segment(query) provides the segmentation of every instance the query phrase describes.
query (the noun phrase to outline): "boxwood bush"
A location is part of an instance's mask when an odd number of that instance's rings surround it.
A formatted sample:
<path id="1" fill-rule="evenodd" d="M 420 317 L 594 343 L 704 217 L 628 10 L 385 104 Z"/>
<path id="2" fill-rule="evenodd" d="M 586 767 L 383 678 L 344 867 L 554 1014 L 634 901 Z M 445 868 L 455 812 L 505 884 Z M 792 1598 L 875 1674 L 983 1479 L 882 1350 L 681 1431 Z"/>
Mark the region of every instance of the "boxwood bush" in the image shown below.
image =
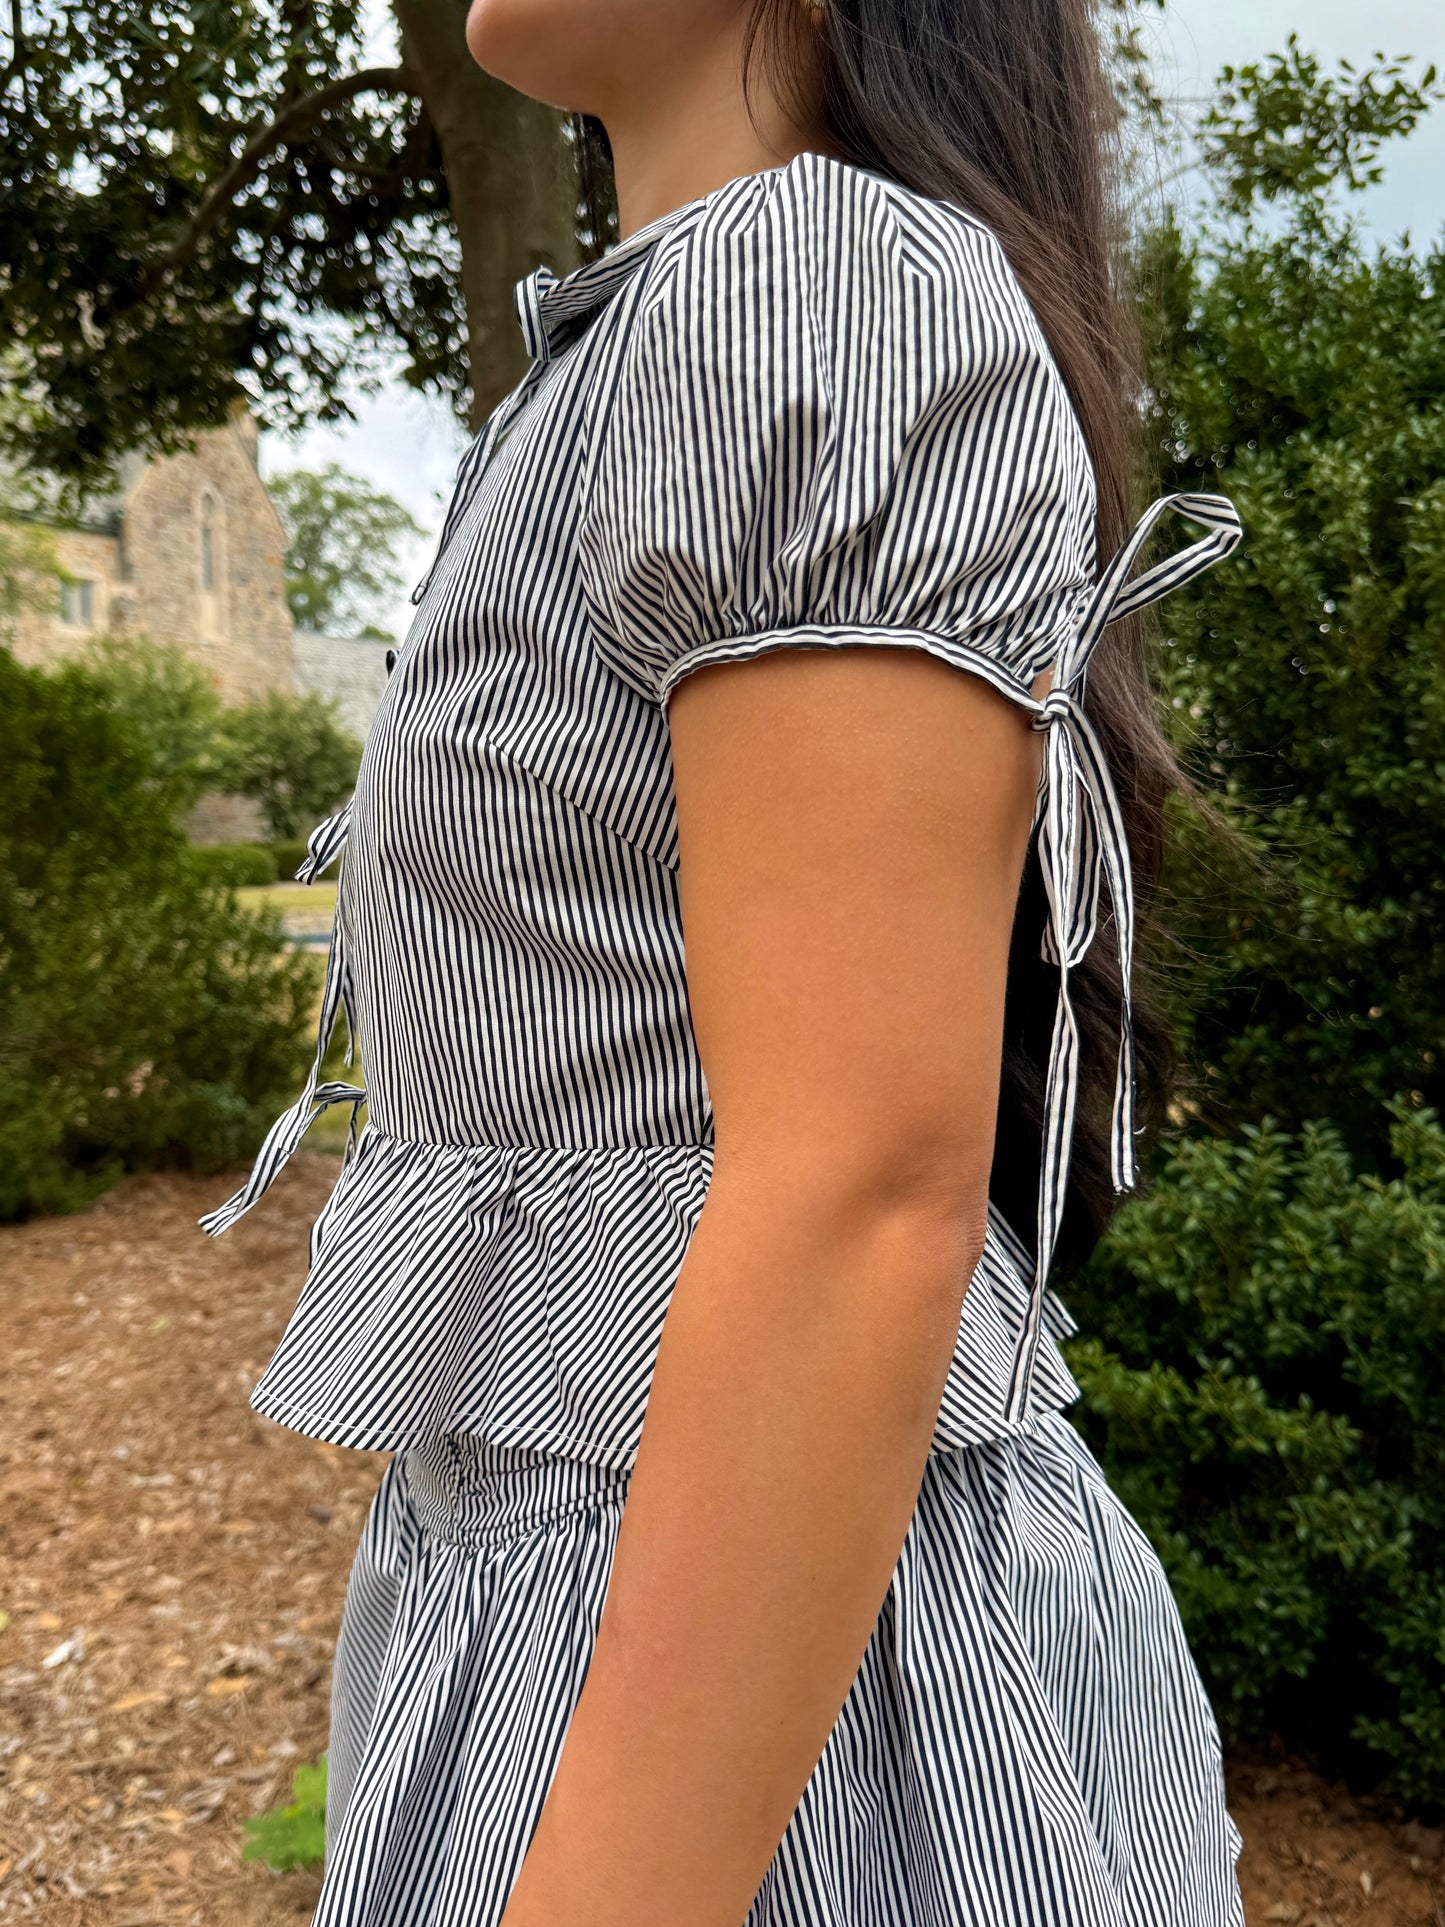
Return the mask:
<path id="1" fill-rule="evenodd" d="M 273 842 L 268 846 L 278 881 L 287 882 L 294 880 L 297 871 L 307 855 L 307 845 L 304 839 Z M 330 874 L 334 877 L 334 869 Z"/>
<path id="2" fill-rule="evenodd" d="M 1390 1106 L 1391 1171 L 1358 1171 L 1333 1125 L 1309 1122 L 1295 1135 L 1263 1122 L 1222 1141 L 1188 1140 L 1173 1146 L 1150 1194 L 1124 1208 L 1090 1265 L 1064 1294 L 1083 1328 L 1069 1355 L 1086 1397 L 1072 1415 L 1107 1466 L 1113 1485 L 1159 1548 L 1224 1731 L 1237 1740 L 1280 1735 L 1363 1786 L 1383 1782 L 1413 1802 L 1436 1807 L 1445 1796 L 1445 1133 L 1431 1111 Z"/>
<path id="3" fill-rule="evenodd" d="M 157 760 L 147 731 L 129 718 L 97 672 L 75 663 L 50 674 L 24 667 L 0 651 L 0 1046 L 0 1219 L 73 1208 L 124 1171 L 169 1163 L 213 1170 L 243 1162 L 304 1075 L 318 961 L 282 949 L 278 920 L 242 912 L 232 895 L 201 876 L 179 826 L 190 777 Z"/>
<path id="4" fill-rule="evenodd" d="M 252 844 L 193 846 L 189 854 L 193 870 L 206 882 L 232 889 L 268 885 L 278 881 L 278 867 L 272 845 Z"/>

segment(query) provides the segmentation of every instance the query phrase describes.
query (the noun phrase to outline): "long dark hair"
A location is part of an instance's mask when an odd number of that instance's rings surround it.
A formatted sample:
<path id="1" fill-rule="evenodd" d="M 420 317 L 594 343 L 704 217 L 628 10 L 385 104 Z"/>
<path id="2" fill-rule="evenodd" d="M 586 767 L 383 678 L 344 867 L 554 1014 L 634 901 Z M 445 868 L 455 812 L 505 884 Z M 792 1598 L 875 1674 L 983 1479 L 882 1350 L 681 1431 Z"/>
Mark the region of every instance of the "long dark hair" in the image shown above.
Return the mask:
<path id="1" fill-rule="evenodd" d="M 1090 0 L 823 0 L 812 27 L 803 32 L 804 0 L 751 0 L 745 66 L 760 56 L 798 104 L 821 98 L 825 130 L 842 155 L 924 195 L 950 201 L 982 220 L 995 233 L 1031 303 L 1070 395 L 1091 455 L 1098 495 L 1097 564 L 1105 564 L 1131 526 L 1139 459 L 1140 349 L 1123 278 L 1120 233 L 1110 191 L 1116 114 Z M 1057 969 L 1039 955 L 1047 907 L 1036 857 L 1030 852 L 1015 920 L 1009 967 L 1004 1056 L 991 1196 L 1026 1243 L 1033 1238 L 1045 1074 L 1057 995 Z M 1137 618 L 1113 624 L 1092 658 L 1086 701 L 1114 774 L 1126 822 L 1140 907 L 1146 915 L 1164 860 L 1164 807 L 1170 793 L 1187 787 L 1163 732 Z M 1108 919 L 1070 984 L 1084 1039 L 1069 1198 L 1057 1255 L 1065 1266 L 1081 1261 L 1102 1231 L 1116 1202 L 1109 1173 L 1108 1132 L 1119 1024 L 1119 969 L 1112 924 Z M 574 131 L 591 249 L 602 250 L 616 231 L 609 153 L 601 124 L 579 116 Z M 1135 984 L 1140 1117 L 1156 1122 L 1168 1092 L 1173 1065 L 1169 1031 Z"/>

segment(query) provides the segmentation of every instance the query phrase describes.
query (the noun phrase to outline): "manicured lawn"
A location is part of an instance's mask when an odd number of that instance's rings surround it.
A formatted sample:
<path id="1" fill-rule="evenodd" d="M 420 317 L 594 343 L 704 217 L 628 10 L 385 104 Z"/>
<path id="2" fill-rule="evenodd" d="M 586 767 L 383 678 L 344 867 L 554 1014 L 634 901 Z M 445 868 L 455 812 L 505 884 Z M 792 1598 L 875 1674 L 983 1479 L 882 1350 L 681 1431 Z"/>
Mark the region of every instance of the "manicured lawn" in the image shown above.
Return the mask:
<path id="1" fill-rule="evenodd" d="M 316 990 L 319 1003 L 325 943 L 334 919 L 337 889 L 334 880 L 307 886 L 293 883 L 239 889 L 236 894 L 243 905 L 254 910 L 273 908 L 280 912 L 287 934 L 294 940 L 305 941 L 318 960 Z M 348 1105 L 330 1107 L 314 1122 L 305 1139 L 307 1149 L 338 1154 L 344 1149 L 352 1116 Z M 339 1023 L 325 1071 L 327 1077 L 359 1085 L 364 1083 L 359 1057 L 348 1070 L 341 1062 L 345 1028 Z"/>
<path id="2" fill-rule="evenodd" d="M 329 930 L 335 912 L 336 885 L 333 880 L 309 885 L 289 883 L 239 889 L 237 895 L 242 904 L 255 909 L 274 908 L 281 913 L 289 934 L 294 936 L 316 934 Z"/>

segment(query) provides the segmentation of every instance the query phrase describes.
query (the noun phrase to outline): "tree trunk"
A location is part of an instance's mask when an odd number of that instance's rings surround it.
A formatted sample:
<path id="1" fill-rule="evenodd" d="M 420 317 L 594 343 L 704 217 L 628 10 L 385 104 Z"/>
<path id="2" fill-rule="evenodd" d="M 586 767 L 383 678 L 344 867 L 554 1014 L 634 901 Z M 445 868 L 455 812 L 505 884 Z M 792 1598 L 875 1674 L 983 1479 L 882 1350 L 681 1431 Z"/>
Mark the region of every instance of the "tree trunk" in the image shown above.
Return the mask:
<path id="1" fill-rule="evenodd" d="M 480 71 L 465 45 L 466 0 L 393 0 L 404 62 L 418 74 L 421 95 L 437 133 L 448 183 L 452 216 L 460 242 L 462 291 L 466 310 L 472 424 L 475 431 L 521 377 L 527 362 L 513 304 L 514 285 L 541 262 L 563 274 L 578 263 L 576 175 L 557 111 L 533 101 Z"/>

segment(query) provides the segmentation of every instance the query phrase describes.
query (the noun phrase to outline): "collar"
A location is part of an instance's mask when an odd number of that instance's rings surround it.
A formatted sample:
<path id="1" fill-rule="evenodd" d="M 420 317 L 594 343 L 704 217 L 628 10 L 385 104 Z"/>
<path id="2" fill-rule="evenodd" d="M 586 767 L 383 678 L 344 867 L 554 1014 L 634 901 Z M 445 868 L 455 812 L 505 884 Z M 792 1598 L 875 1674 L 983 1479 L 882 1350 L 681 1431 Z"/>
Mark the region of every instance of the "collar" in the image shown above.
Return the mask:
<path id="1" fill-rule="evenodd" d="M 560 278 L 546 265 L 539 266 L 515 285 L 514 304 L 528 354 L 534 363 L 555 359 L 581 335 L 591 319 L 643 268 L 664 236 L 677 224 L 728 192 L 779 178 L 798 167 L 825 168 L 844 166 L 888 184 L 891 177 L 880 170 L 834 161 L 808 149 L 791 161 L 746 174 L 667 213 L 637 231 L 595 261 L 587 262 Z"/>
<path id="2" fill-rule="evenodd" d="M 588 323 L 645 265 L 663 236 L 699 203 L 689 201 L 631 234 L 599 259 L 583 264 L 560 278 L 544 264 L 516 283 L 514 302 L 526 349 L 534 363 L 555 358 L 581 334 Z"/>

